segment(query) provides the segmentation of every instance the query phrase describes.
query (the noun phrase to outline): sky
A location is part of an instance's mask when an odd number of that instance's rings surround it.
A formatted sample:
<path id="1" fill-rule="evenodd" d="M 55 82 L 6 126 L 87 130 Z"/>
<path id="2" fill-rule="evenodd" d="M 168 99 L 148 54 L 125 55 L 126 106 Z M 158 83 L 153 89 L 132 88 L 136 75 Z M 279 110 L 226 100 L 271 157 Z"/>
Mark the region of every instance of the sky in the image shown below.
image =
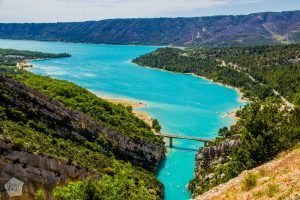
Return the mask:
<path id="1" fill-rule="evenodd" d="M 201 16 L 224 15 L 232 15 L 245 14 L 269 11 L 277 11 L 300 10 L 300 0 L 0 0 L 0 22 L 55 22 L 78 21 L 83 21 L 107 19 L 118 18 L 141 18 L 164 17 L 188 17 Z"/>

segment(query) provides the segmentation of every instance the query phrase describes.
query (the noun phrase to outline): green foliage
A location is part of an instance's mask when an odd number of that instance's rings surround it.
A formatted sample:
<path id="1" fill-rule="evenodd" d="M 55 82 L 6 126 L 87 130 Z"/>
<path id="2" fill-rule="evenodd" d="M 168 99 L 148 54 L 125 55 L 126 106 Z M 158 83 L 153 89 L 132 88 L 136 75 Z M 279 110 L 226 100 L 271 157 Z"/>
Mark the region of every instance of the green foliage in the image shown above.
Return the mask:
<path id="1" fill-rule="evenodd" d="M 44 193 L 42 189 L 38 189 L 35 195 L 35 200 L 44 200 L 45 198 L 45 197 Z"/>
<path id="2" fill-rule="evenodd" d="M 236 124 L 229 128 L 222 128 L 219 132 L 220 140 L 231 140 L 233 136 L 239 136 L 240 144 L 239 146 L 232 148 L 227 160 L 225 163 L 217 165 L 213 168 L 204 169 L 204 174 L 214 173 L 214 178 L 209 181 L 197 178 L 192 181 L 189 186 L 194 195 L 203 193 L 215 186 L 228 181 L 237 176 L 244 170 L 249 170 L 265 163 L 273 159 L 281 152 L 291 148 L 300 141 L 300 109 L 296 107 L 293 111 L 284 110 L 279 102 L 270 100 L 271 101 L 259 102 L 255 102 L 247 106 L 238 113 L 240 118 Z M 249 178 L 250 186 L 252 178 Z M 249 189 L 250 187 L 244 187 Z"/>
<path id="3" fill-rule="evenodd" d="M 270 198 L 274 197 L 274 196 L 280 192 L 279 186 L 275 184 L 269 184 L 267 189 L 266 192 L 267 196 Z"/>
<path id="4" fill-rule="evenodd" d="M 229 127 L 224 127 L 220 129 L 219 128 L 218 136 L 222 138 L 224 138 L 229 137 L 231 133 L 230 132 L 228 128 Z"/>
<path id="5" fill-rule="evenodd" d="M 250 173 L 247 173 L 242 182 L 242 190 L 247 191 L 251 190 L 253 188 L 257 185 L 257 179 L 258 179 L 257 175 L 254 174 L 249 172 Z"/>
<path id="6" fill-rule="evenodd" d="M 112 150 L 113 147 L 108 139 L 101 135 L 96 140 L 90 141 L 80 141 L 63 138 L 55 132 L 51 125 L 54 122 L 49 122 L 43 117 L 37 119 L 35 113 L 40 111 L 36 109 L 34 102 L 29 102 L 33 104 L 31 109 L 25 109 L 10 102 L 24 99 L 21 92 L 17 92 L 8 88 L 3 82 L 0 82 L 0 140 L 12 144 L 12 148 L 15 150 L 44 155 L 51 155 L 68 161 L 97 173 L 102 177 L 100 182 L 93 182 L 91 187 L 95 195 L 100 196 L 108 195 L 112 187 L 120 187 L 117 194 L 130 194 L 131 199 L 140 199 L 144 196 L 150 199 L 161 199 L 163 185 L 157 179 L 154 174 L 124 161 L 116 159 Z M 121 134 L 128 135 L 133 138 L 143 139 L 164 145 L 161 140 L 157 140 L 152 132 L 150 127 L 140 120 L 135 117 L 130 110 L 123 106 L 109 103 L 101 99 L 84 89 L 65 81 L 58 81 L 48 78 L 33 75 L 30 73 L 19 70 L 15 73 L 15 68 L 7 67 L 0 67 L 0 76 L 7 76 L 13 79 L 18 79 L 34 89 L 44 93 L 66 105 L 71 109 L 75 109 L 84 113 L 97 121 L 101 122 L 104 126 L 113 130 L 120 130 Z M 90 192 L 85 190 L 79 191 L 79 187 L 77 192 L 70 192 L 66 199 L 83 199 L 82 195 L 90 194 Z M 76 190 L 76 183 L 73 187 L 67 189 L 71 190 Z M 37 192 L 37 197 L 41 197 L 41 193 Z"/>
<path id="7" fill-rule="evenodd" d="M 79 111 L 102 123 L 106 127 L 119 132 L 119 133 L 134 139 L 142 139 L 159 144 L 163 146 L 163 142 L 162 138 L 155 136 L 148 125 L 142 120 L 136 117 L 126 106 L 110 103 L 98 97 L 85 89 L 78 86 L 72 83 L 66 81 L 51 79 L 53 78 L 38 76 L 24 71 L 14 75 L 13 78 L 16 78 L 27 86 L 44 93 L 50 97 L 62 103 L 71 109 Z M 36 130 L 43 129 L 40 124 L 36 124 Z"/>
<path id="8" fill-rule="evenodd" d="M 161 126 L 158 120 L 156 119 L 152 119 L 152 127 L 156 132 L 160 132 L 161 130 Z"/>
<path id="9" fill-rule="evenodd" d="M 151 194 L 151 198 L 155 198 L 160 199 L 162 189 L 162 185 L 158 181 L 155 176 L 155 175 L 141 168 L 135 167 L 130 164 L 123 161 L 116 160 L 112 154 L 108 155 L 104 151 L 97 143 L 85 144 L 75 143 L 70 140 L 65 140 L 61 138 L 56 138 L 54 137 L 35 130 L 30 127 L 10 121 L 1 121 L 0 126 L 0 140 L 7 142 L 12 143 L 13 149 L 18 150 L 24 149 L 28 152 L 55 156 L 72 162 L 78 165 L 86 168 L 92 171 L 94 170 L 106 178 L 105 183 L 102 187 L 103 191 L 110 190 L 111 186 L 110 181 L 114 182 L 116 179 L 108 177 L 122 177 L 122 184 L 128 184 L 133 181 L 137 184 L 138 188 L 144 191 L 144 187 L 148 189 L 147 194 Z M 132 188 L 127 188 L 126 191 L 136 193 L 136 191 L 131 191 Z M 76 195 L 80 195 L 80 191 L 78 191 Z M 114 183 L 119 185 L 119 182 Z"/>
<path id="10" fill-rule="evenodd" d="M 72 55 L 65 53 L 57 54 L 53 54 L 38 52 L 21 50 L 7 49 L 0 49 L 0 65 L 12 66 L 16 66 L 17 63 L 27 60 L 39 59 L 58 58 L 66 57 L 70 57 Z"/>
<path id="11" fill-rule="evenodd" d="M 190 49 L 182 50 L 171 48 L 163 48 L 149 54 L 146 54 L 132 61 L 140 65 L 153 67 L 176 72 L 191 73 L 211 79 L 214 81 L 240 88 L 246 97 L 265 99 L 268 97 L 274 96 L 273 89 L 277 91 L 282 95 L 295 104 L 299 105 L 300 93 L 300 45 L 283 45 L 279 46 L 264 46 L 240 47 L 204 49 Z"/>
<path id="12" fill-rule="evenodd" d="M 55 190 L 55 199 L 60 200 L 71 200 L 75 199 L 82 200 L 107 200 L 111 199 L 112 200 L 117 199 L 124 200 L 128 199 L 133 200 L 139 200 L 158 199 L 155 195 L 155 191 L 147 189 L 143 181 L 138 182 L 133 180 L 128 181 L 128 171 L 123 170 L 116 166 L 117 171 L 115 176 L 104 175 L 100 180 L 87 179 L 87 180 L 76 182 L 72 182 L 67 185 L 68 186 L 58 187 Z"/>

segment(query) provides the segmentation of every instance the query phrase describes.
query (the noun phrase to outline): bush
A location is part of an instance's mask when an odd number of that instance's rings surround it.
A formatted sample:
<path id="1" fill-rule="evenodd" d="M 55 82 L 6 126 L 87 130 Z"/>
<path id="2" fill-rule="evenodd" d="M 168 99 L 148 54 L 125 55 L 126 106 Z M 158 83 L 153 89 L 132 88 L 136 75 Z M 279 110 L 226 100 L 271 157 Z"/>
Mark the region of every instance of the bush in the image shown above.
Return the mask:
<path id="1" fill-rule="evenodd" d="M 42 189 L 41 189 L 37 190 L 37 191 L 35 195 L 35 200 L 44 200 L 45 199 L 44 196 L 45 198 L 44 193 Z"/>
<path id="2" fill-rule="evenodd" d="M 248 191 L 254 188 L 257 184 L 257 175 L 254 174 L 250 172 L 247 174 L 246 175 L 242 182 L 242 190 L 244 191 Z"/>
<path id="3" fill-rule="evenodd" d="M 272 184 L 268 185 L 268 187 L 266 191 L 267 196 L 270 198 L 274 197 L 276 194 L 280 192 L 279 187 L 279 186 L 275 184 Z"/>
<path id="4" fill-rule="evenodd" d="M 18 139 L 13 143 L 12 148 L 14 150 L 19 151 L 23 149 L 25 145 L 24 146 L 24 141 L 22 139 Z"/>

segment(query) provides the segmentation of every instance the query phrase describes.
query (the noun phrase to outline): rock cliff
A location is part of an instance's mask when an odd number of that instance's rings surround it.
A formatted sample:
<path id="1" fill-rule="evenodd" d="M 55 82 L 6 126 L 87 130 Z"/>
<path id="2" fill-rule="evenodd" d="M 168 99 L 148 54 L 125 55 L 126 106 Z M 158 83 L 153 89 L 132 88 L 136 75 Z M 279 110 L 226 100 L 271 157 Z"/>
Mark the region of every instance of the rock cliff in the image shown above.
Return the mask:
<path id="1" fill-rule="evenodd" d="M 14 197 L 13 200 L 33 199 L 36 191 L 40 188 L 44 190 L 47 199 L 53 199 L 53 190 L 55 186 L 65 184 L 69 181 L 82 180 L 88 177 L 93 177 L 96 179 L 101 179 L 100 175 L 97 174 L 79 166 L 77 166 L 67 161 L 61 159 L 46 155 L 39 155 L 26 152 L 23 150 L 14 150 L 12 146 L 1 141 L 0 142 L 0 199 L 3 200 L 9 199 L 6 191 L 4 185 L 13 177 L 25 183 L 23 187 L 23 195 L 20 197 Z"/>
<path id="2" fill-rule="evenodd" d="M 218 175 L 216 176 L 214 172 L 215 169 L 222 164 L 223 164 L 229 161 L 230 159 L 229 155 L 233 147 L 237 146 L 241 145 L 240 144 L 239 140 L 233 139 L 229 139 L 210 146 L 201 148 L 197 154 L 195 158 L 196 163 L 195 170 L 195 179 L 191 181 L 190 186 L 189 184 L 189 189 L 193 191 L 197 190 L 201 190 L 201 188 L 205 185 L 213 185 L 217 178 L 223 178 L 221 177 L 216 177 L 218 176 L 222 176 L 223 174 Z"/>
<path id="3" fill-rule="evenodd" d="M 9 94 L 16 94 L 12 96 L 4 95 L 5 91 L 3 91 L 3 95 L 1 95 L 1 105 L 12 108 L 16 108 L 27 114 L 26 118 L 41 121 L 54 131 L 56 136 L 75 141 L 95 141 L 99 136 L 103 137 L 109 141 L 111 150 L 115 153 L 116 156 L 125 160 L 128 160 L 135 164 L 143 167 L 149 170 L 154 171 L 157 167 L 160 161 L 165 155 L 165 150 L 163 146 L 158 144 L 152 143 L 146 140 L 129 138 L 129 137 L 121 134 L 106 127 L 99 121 L 94 120 L 79 112 L 70 109 L 40 92 L 32 89 L 6 76 L 0 76 L 0 83 L 4 84 L 5 88 Z"/>

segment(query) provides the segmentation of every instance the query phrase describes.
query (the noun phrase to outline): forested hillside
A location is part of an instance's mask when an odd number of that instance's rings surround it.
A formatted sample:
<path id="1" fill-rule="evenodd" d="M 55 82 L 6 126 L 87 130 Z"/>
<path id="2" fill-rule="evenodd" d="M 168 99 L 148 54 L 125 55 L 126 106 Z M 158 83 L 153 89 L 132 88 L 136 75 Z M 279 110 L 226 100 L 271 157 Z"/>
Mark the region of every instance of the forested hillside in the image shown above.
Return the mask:
<path id="1" fill-rule="evenodd" d="M 35 24 L 31 23 L 25 24 L 0 24 L 0 38 L 55 41 L 94 43 L 117 44 L 163 45 L 188 46 L 231 46 L 255 44 L 270 44 L 291 43 L 300 42 L 300 11 L 293 12 L 269 13 L 263 13 L 235 16 L 221 16 L 205 17 L 183 18 L 168 18 L 146 19 L 120 19 L 96 21 L 69 23 L 53 23 Z"/>
<path id="2" fill-rule="evenodd" d="M 23 193 L 26 198 L 31 199 L 91 199 L 96 196 L 106 199 L 162 199 L 163 185 L 155 178 L 154 172 L 165 153 L 164 143 L 160 137 L 154 135 L 150 126 L 133 115 L 132 108 L 107 102 L 86 90 L 74 84 L 65 81 L 57 80 L 47 77 L 37 76 L 23 70 L 10 66 L 0 65 L 0 149 L 1 153 L 0 162 L 0 198 L 4 197 L 5 193 L 4 185 L 12 176 L 25 182 Z M 8 64 L 15 63 L 30 58 L 47 58 L 64 56 L 68 54 L 44 54 L 36 52 L 28 52 L 9 50 L 1 50 L 2 55 L 12 55 L 8 57 L 15 59 L 11 62 L 3 62 Z"/>
<path id="3" fill-rule="evenodd" d="M 237 124 L 230 127 L 225 127 L 219 130 L 219 134 L 217 139 L 207 147 L 201 148 L 196 157 L 195 177 L 188 186 L 195 196 L 203 193 L 237 176 L 242 172 L 261 165 L 273 159 L 281 152 L 293 148 L 300 140 L 300 112 L 299 108 L 300 102 L 300 45 L 281 45 L 279 46 L 259 46 L 201 49 L 189 49 L 183 50 L 172 48 L 163 48 L 133 60 L 137 64 L 176 72 L 191 73 L 211 79 L 218 82 L 240 88 L 244 95 L 253 101 L 244 108 L 237 112 L 238 120 Z M 249 184 L 252 184 L 253 177 L 249 177 Z M 279 188 L 276 184 L 274 187 Z"/>
<path id="4" fill-rule="evenodd" d="M 178 72 L 189 73 L 193 73 L 200 76 L 203 76 L 218 82 L 240 88 L 246 97 L 263 99 L 280 94 L 291 102 L 298 105 L 300 104 L 300 45 L 282 45 L 278 46 L 263 46 L 241 47 L 219 48 L 215 48 L 207 50 L 199 49 L 192 49 L 182 50 L 171 48 L 163 48 L 149 54 L 139 57 L 133 61 L 139 65 L 148 66 Z"/>
<path id="5" fill-rule="evenodd" d="M 39 59 L 44 59 L 70 57 L 71 55 L 66 53 L 54 54 L 38 52 L 27 51 L 23 50 L 5 49 L 0 49 L 0 65 L 12 66 L 16 66 L 18 64 L 16 63 L 22 62 L 26 60 Z"/>

